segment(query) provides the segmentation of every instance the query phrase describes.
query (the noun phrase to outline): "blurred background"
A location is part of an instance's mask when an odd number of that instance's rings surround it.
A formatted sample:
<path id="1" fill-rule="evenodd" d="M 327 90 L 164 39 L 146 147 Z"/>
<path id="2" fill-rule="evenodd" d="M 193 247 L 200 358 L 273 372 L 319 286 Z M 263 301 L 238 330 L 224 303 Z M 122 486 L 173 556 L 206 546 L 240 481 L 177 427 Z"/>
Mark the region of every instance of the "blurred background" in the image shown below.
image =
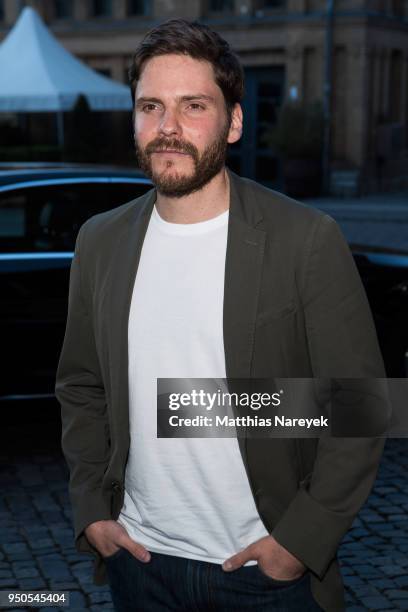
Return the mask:
<path id="1" fill-rule="evenodd" d="M 244 102 L 245 128 L 242 140 L 232 147 L 229 162 L 232 169 L 272 187 L 284 189 L 300 197 L 319 193 L 322 186 L 330 193 L 367 193 L 402 189 L 408 185 L 408 3 L 404 0 L 191 0 L 187 3 L 179 0 L 0 0 L 0 41 L 6 37 L 24 6 L 32 6 L 64 47 L 98 73 L 125 84 L 132 53 L 145 32 L 160 20 L 175 17 L 200 20 L 219 30 L 238 54 L 245 68 L 246 94 Z M 83 98 L 64 111 L 65 147 L 58 143 L 55 115 L 48 113 L 0 113 L 0 160 L 62 160 L 134 164 L 129 112 L 91 112 Z M 296 181 L 303 183 L 303 189 L 296 185 Z"/>
<path id="2" fill-rule="evenodd" d="M 227 165 L 238 173 L 323 210 L 338 221 L 348 241 L 370 303 L 388 376 L 407 389 L 408 371 L 408 0 L 141 0 L 0 0 L 0 327 L 1 349 L 0 405 L 2 421 L 0 451 L 0 589 L 67 589 L 71 594 L 70 610 L 113 610 L 108 587 L 93 585 L 91 559 L 75 551 L 67 487 L 68 471 L 60 449 L 61 431 L 60 408 L 54 397 L 55 374 L 65 330 L 70 267 L 78 229 L 89 216 L 122 205 L 152 187 L 135 165 L 128 70 L 136 46 L 150 28 L 169 18 L 196 19 L 218 31 L 238 54 L 245 70 L 244 131 L 242 139 L 230 148 Z M 374 490 L 340 546 L 339 556 L 347 592 L 347 610 L 408 610 L 408 430 L 405 435 L 388 439 Z"/>

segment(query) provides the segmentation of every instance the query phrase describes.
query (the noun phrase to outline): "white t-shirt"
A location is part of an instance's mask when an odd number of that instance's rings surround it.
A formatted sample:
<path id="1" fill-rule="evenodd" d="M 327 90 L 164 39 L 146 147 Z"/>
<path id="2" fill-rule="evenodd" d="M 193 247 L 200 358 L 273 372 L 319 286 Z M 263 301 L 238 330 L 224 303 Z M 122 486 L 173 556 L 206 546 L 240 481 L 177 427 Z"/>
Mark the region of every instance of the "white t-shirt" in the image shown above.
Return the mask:
<path id="1" fill-rule="evenodd" d="M 118 520 L 126 529 L 132 538 L 154 552 L 218 563 L 222 563 L 229 557 L 258 539 L 268 534 L 257 512 L 236 438 L 157 438 L 157 378 L 226 378 L 223 336 L 223 312 L 224 278 L 228 223 L 228 211 L 207 221 L 191 224 L 173 224 L 162 219 L 154 207 L 145 238 L 132 296 L 128 330 L 129 372 L 129 410 L 131 442 L 126 470 L 124 503 Z"/>

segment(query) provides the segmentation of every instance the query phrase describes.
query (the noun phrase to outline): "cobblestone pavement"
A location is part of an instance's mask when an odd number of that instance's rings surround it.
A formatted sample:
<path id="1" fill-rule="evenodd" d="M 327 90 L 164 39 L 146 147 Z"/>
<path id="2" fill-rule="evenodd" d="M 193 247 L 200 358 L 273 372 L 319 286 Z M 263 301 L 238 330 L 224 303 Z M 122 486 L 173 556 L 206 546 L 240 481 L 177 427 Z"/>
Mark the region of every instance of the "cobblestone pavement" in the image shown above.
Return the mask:
<path id="1" fill-rule="evenodd" d="M 70 612 L 84 610 L 113 610 L 107 586 L 95 586 L 92 582 L 92 562 L 88 555 L 78 554 L 74 547 L 67 487 L 68 471 L 59 451 L 47 454 L 19 455 L 14 457 L 6 455 L 0 457 L 0 487 L 2 494 L 0 505 L 0 589 L 43 590 L 68 590 L 70 594 Z M 408 439 L 388 440 L 376 483 L 373 492 L 341 545 L 339 554 L 347 590 L 348 610 L 352 612 L 363 610 L 408 610 Z M 14 608 L 14 610 L 41 610 L 45 612 L 64 608 L 30 608 Z"/>

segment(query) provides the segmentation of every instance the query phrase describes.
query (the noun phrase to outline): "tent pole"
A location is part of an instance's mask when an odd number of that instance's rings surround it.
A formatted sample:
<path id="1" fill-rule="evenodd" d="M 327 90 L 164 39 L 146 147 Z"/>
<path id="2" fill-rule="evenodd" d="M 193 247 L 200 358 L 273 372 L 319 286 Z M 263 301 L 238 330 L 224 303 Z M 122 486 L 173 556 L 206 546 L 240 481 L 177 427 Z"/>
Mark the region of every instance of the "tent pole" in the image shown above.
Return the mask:
<path id="1" fill-rule="evenodd" d="M 64 125 L 63 110 L 59 110 L 58 112 L 57 110 L 57 126 L 58 144 L 61 150 L 61 154 L 63 153 L 64 145 Z"/>

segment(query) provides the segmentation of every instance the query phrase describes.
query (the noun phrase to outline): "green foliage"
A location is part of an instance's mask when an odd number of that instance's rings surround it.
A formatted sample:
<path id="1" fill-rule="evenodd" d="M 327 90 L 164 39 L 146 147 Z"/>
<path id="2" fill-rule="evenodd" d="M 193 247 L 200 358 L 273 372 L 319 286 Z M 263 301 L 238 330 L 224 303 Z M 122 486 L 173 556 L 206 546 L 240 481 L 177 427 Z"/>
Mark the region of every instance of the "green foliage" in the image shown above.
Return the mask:
<path id="1" fill-rule="evenodd" d="M 264 141 L 266 145 L 275 147 L 285 159 L 320 159 L 322 154 L 324 131 L 324 117 L 322 104 L 318 102 L 308 105 L 303 105 L 298 102 L 287 102 L 281 107 L 276 124 L 264 133 Z"/>

